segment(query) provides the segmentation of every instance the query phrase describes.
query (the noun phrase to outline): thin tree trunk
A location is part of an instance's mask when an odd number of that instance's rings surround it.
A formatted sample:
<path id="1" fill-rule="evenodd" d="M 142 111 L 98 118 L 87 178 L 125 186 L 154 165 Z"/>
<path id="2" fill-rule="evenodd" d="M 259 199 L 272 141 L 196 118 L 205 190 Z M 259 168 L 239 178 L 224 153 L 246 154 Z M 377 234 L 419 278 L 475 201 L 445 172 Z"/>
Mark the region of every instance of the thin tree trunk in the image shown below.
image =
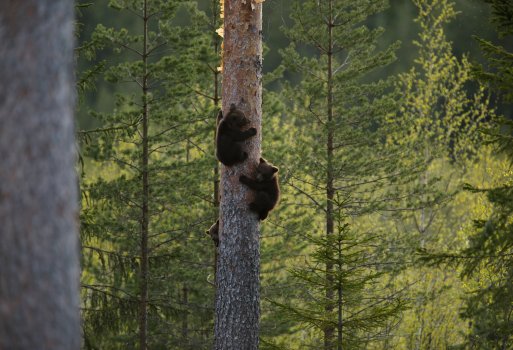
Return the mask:
<path id="1" fill-rule="evenodd" d="M 333 128 L 333 79 L 332 75 L 333 37 L 333 7 L 332 0 L 329 0 L 329 18 L 327 27 L 329 44 L 328 49 L 328 76 L 327 89 L 328 87 L 327 98 L 328 119 L 327 128 L 327 143 L 326 147 L 327 155 L 326 193 L 327 197 L 326 226 L 326 233 L 328 236 L 333 234 L 334 230 L 334 219 L 333 202 L 335 190 L 334 189 L 333 154 L 334 149 L 333 142 L 334 133 Z M 326 296 L 326 305 L 325 309 L 327 314 L 332 314 L 334 307 L 332 301 L 334 300 L 333 277 L 333 263 L 326 263 L 326 277 L 327 281 Z M 334 326 L 327 326 L 324 331 L 324 344 L 325 350 L 331 350 L 333 347 L 334 331 Z"/>
<path id="2" fill-rule="evenodd" d="M 219 205 L 219 163 L 217 160 L 214 169 L 214 204 L 217 208 Z M 213 69 L 213 74 L 214 94 L 213 98 L 214 106 L 218 108 L 220 100 L 219 93 L 219 72 L 217 69 Z M 219 0 L 212 0 L 212 28 L 218 28 L 219 24 L 217 20 L 219 15 L 218 5 L 219 7 Z M 213 33 L 214 37 L 213 41 L 214 45 L 214 50 L 216 57 L 219 55 L 219 50 L 220 42 L 218 33 Z M 214 144 L 217 137 L 217 113 L 216 116 L 216 127 L 214 130 Z"/>
<path id="3" fill-rule="evenodd" d="M 140 251 L 141 251 L 140 274 L 139 327 L 139 350 L 147 350 L 147 325 L 148 313 L 147 309 L 148 297 L 148 284 L 149 264 L 148 249 L 149 211 L 148 207 L 149 199 L 149 179 L 148 168 L 149 158 L 148 131 L 149 117 L 148 94 L 147 50 L 148 48 L 148 22 L 147 1 L 145 0 L 143 6 L 143 21 L 144 25 L 143 42 L 143 61 L 144 73 L 142 82 L 143 96 L 142 133 L 142 157 L 141 161 L 142 177 L 142 197 Z"/>
<path id="4" fill-rule="evenodd" d="M 218 209 L 220 204 L 219 199 L 219 163 L 217 159 L 214 168 L 214 207 Z M 213 70 L 214 97 L 213 101 L 216 108 L 216 110 L 219 106 L 220 101 L 219 90 L 219 76 L 220 72 L 216 69 Z M 219 24 L 217 20 L 220 13 L 219 9 L 219 0 L 212 0 L 212 28 L 217 29 Z M 213 40 L 214 46 L 214 51 L 217 58 L 219 54 L 219 50 L 220 42 L 219 35 L 215 31 Z M 214 245 L 214 279 L 216 282 L 217 271 L 218 251 L 218 247 Z M 217 114 L 215 115 L 216 121 L 214 132 L 214 146 L 217 138 L 217 127 L 218 123 Z"/>
<path id="5" fill-rule="evenodd" d="M 183 341 L 182 343 L 185 348 L 188 348 L 188 335 L 189 331 L 188 324 L 188 313 L 187 311 L 189 306 L 188 303 L 188 290 L 187 285 L 185 282 L 182 289 L 182 303 L 184 310 L 182 322 L 182 337 Z"/>
<path id="6" fill-rule="evenodd" d="M 0 216 L 2 224 L 0 231 L 0 349 L 12 349 L 29 350 L 38 349 L 71 350 L 80 348 L 79 284 L 78 205 L 77 181 L 74 169 L 76 162 L 73 115 L 73 30 L 73 2 L 64 0 L 5 0 L 0 2 L 0 71 L 2 79 L 0 86 Z"/>
<path id="7" fill-rule="evenodd" d="M 224 13 L 223 88 L 222 94 L 223 108 L 225 116 L 233 102 L 251 121 L 251 126 L 257 128 L 257 136 L 251 138 L 244 144 L 250 157 L 244 162 L 231 167 L 222 166 L 220 189 L 221 196 L 220 211 L 220 241 L 217 274 L 216 311 L 215 326 L 215 350 L 258 350 L 259 330 L 259 272 L 260 268 L 259 243 L 259 222 L 256 214 L 250 211 L 248 207 L 253 195 L 251 191 L 239 182 L 239 175 L 244 174 L 254 174 L 260 154 L 261 134 L 261 107 L 262 49 L 261 39 L 262 19 L 261 4 L 256 4 L 251 1 L 225 0 Z"/>

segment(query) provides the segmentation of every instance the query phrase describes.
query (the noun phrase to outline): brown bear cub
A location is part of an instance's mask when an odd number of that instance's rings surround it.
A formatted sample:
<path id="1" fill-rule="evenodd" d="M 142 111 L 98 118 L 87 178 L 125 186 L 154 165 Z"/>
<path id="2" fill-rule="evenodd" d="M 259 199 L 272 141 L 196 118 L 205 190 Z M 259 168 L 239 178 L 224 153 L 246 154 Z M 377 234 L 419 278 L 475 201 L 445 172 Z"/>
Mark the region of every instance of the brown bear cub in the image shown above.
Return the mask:
<path id="1" fill-rule="evenodd" d="M 222 111 L 219 112 L 218 119 L 219 124 L 217 131 L 216 149 L 217 149 L 216 155 L 219 161 L 225 165 L 230 166 L 242 162 L 247 159 L 248 155 L 245 151 L 243 151 L 241 142 L 257 134 L 256 128 L 252 127 L 245 131 L 240 131 L 250 123 L 242 111 L 238 110 L 234 104 L 231 104 L 229 113 L 223 118 Z"/>
<path id="2" fill-rule="evenodd" d="M 278 201 L 280 193 L 277 174 L 278 168 L 269 163 L 265 159 L 261 158 L 258 166 L 257 166 L 255 179 L 251 179 L 244 175 L 240 176 L 239 181 L 255 191 L 255 200 L 249 205 L 250 209 L 258 214 L 260 220 L 264 220 L 268 215 L 269 211 L 273 209 Z"/>
<path id="3" fill-rule="evenodd" d="M 218 247 L 219 243 L 219 220 L 217 220 L 206 232 L 206 234 L 210 235 L 216 247 Z"/>

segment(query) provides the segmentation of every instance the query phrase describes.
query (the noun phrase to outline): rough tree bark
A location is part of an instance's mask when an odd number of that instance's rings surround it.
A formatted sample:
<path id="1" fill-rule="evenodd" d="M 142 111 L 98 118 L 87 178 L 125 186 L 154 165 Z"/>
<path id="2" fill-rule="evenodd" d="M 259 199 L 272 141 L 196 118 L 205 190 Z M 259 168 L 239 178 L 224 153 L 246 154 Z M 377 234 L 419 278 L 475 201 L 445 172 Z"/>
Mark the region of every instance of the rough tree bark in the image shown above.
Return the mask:
<path id="1" fill-rule="evenodd" d="M 261 4 L 256 4 L 249 0 L 225 0 L 224 7 L 223 83 L 222 90 L 223 111 L 227 114 L 230 104 L 234 103 L 251 121 L 251 126 L 257 128 L 257 135 L 244 142 L 249 156 L 245 162 L 231 167 L 221 166 L 220 202 L 220 240 L 217 273 L 216 315 L 215 322 L 215 350 L 258 350 L 259 326 L 259 272 L 260 268 L 259 241 L 259 222 L 256 214 L 249 211 L 248 206 L 253 194 L 248 188 L 239 182 L 239 175 L 254 173 L 260 155 L 261 135 L 261 108 L 262 46 L 261 40 L 262 14 Z"/>
<path id="2" fill-rule="evenodd" d="M 73 0 L 2 0 L 0 4 L 0 75 L 2 79 L 0 86 L 0 219 L 2 223 L 0 231 L 0 349 L 54 349 L 71 350 L 80 348 L 78 220 L 77 180 L 75 174 L 75 152 L 73 114 Z"/>

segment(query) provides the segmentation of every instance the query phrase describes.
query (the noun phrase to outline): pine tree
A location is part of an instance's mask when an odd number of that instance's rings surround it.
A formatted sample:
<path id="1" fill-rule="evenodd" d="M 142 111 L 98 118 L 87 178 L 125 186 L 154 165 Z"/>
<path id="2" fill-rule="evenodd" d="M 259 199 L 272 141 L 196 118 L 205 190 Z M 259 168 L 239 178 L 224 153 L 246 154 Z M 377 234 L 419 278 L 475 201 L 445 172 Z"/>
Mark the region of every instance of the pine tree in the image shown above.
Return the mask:
<path id="1" fill-rule="evenodd" d="M 98 25 L 83 54 L 91 57 L 111 48 L 122 57 L 110 62 L 105 72 L 105 79 L 119 88 L 113 114 L 93 112 L 103 125 L 98 129 L 80 132 L 85 164 L 83 182 L 82 237 L 84 260 L 84 269 L 82 277 L 84 312 L 84 335 L 86 348 L 193 349 L 209 348 L 211 338 L 213 288 L 207 282 L 212 256 L 204 232 L 210 223 L 211 179 L 208 175 L 213 164 L 211 134 L 214 129 L 213 106 L 210 100 L 196 95 L 204 79 L 205 61 L 212 58 L 207 48 L 211 37 L 201 34 L 207 16 L 197 10 L 194 3 L 183 1 L 110 1 L 119 16 L 131 16 L 136 22 L 130 33 L 126 28 L 116 29 Z"/>
<path id="2" fill-rule="evenodd" d="M 306 294 L 316 294 L 304 301 L 305 305 L 286 305 L 304 322 L 321 331 L 325 349 L 361 346 L 367 337 L 372 338 L 372 332 L 386 325 L 386 320 L 397 312 L 395 301 L 387 292 L 374 293 L 367 287 L 376 282 L 380 275 L 376 269 L 375 255 L 364 253 L 361 247 L 368 237 L 354 224 L 357 217 L 371 213 L 388 201 L 384 188 L 392 179 L 394 150 L 383 147 L 386 116 L 394 113 L 397 107 L 393 96 L 387 93 L 392 88 L 392 79 L 370 83 L 364 79 L 369 73 L 392 62 L 398 42 L 382 51 L 376 50 L 377 41 L 383 32 L 382 28 L 370 29 L 363 24 L 367 17 L 386 9 L 387 1 L 345 1 L 331 0 L 326 2 L 308 1 L 294 3 L 292 14 L 293 26 L 284 30 L 293 43 L 283 54 L 286 68 L 301 74 L 301 81 L 298 85 L 286 86 L 285 95 L 289 104 L 289 117 L 300 131 L 295 137 L 294 151 L 297 155 L 287 184 L 306 199 L 311 209 L 312 231 L 307 240 L 316 250 L 310 267 L 297 274 L 300 279 L 309 281 L 301 286 Z M 366 277 L 349 277 L 345 273 L 361 266 L 364 259 L 371 267 Z M 320 348 L 317 332 L 310 345 Z M 351 319 L 351 314 L 365 309 L 360 318 Z M 308 312 L 298 312 L 301 307 Z"/>
<path id="3" fill-rule="evenodd" d="M 252 194 L 248 187 L 239 182 L 239 177 L 243 174 L 252 178 L 260 155 L 262 104 L 262 6 L 261 1 L 247 0 L 249 1 L 225 0 L 224 5 L 224 32 L 222 67 L 223 71 L 222 94 L 223 111 L 226 116 L 232 103 L 243 112 L 257 130 L 257 135 L 244 143 L 248 158 L 242 163 L 229 167 L 221 166 L 220 203 L 219 251 L 216 278 L 215 338 L 214 349 L 218 350 L 243 349 L 254 350 L 258 349 L 259 338 L 260 298 L 259 292 L 260 256 L 260 240 L 259 223 L 257 215 L 249 210 L 249 204 Z"/>
<path id="4" fill-rule="evenodd" d="M 0 52 L 2 56 L 0 70 L 5 81 L 0 88 L 0 216 L 3 220 L 0 241 L 0 349 L 38 349 L 79 350 L 80 342 L 78 233 L 77 227 L 78 198 L 75 168 L 76 154 L 73 117 L 74 102 L 73 89 L 73 1 L 24 0 L 20 1 L 3 1 L 0 5 L 0 21 L 1 33 Z"/>

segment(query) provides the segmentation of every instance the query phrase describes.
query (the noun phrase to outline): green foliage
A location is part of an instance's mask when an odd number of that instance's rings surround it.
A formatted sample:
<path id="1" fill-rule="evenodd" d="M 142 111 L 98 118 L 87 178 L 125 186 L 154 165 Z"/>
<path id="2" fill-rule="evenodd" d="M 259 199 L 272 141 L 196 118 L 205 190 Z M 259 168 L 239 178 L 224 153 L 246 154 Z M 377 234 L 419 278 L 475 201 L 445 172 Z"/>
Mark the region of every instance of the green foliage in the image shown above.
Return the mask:
<path id="1" fill-rule="evenodd" d="M 408 72 L 400 75 L 398 87 L 405 96 L 401 109 L 401 114 L 390 121 L 399 125 L 400 133 L 389 137 L 394 142 L 401 143 L 415 148 L 417 152 L 423 152 L 426 161 L 442 157 L 449 158 L 455 161 L 466 159 L 475 152 L 479 138 L 478 127 L 487 117 L 487 97 L 482 86 L 478 86 L 475 93 L 469 96 L 469 88 L 472 81 L 470 64 L 465 56 L 460 60 L 453 55 L 451 43 L 446 40 L 444 28 L 457 14 L 453 6 L 445 0 L 422 1 L 414 1 L 419 10 L 417 21 L 422 29 L 415 44 L 418 48 L 418 57 L 415 61 L 415 66 Z"/>
<path id="2" fill-rule="evenodd" d="M 493 115 L 484 86 L 472 82 L 471 66 L 465 55 L 460 59 L 453 54 L 452 44 L 447 40 L 445 33 L 447 25 L 457 14 L 453 4 L 446 0 L 413 1 L 419 10 L 417 21 L 421 29 L 418 40 L 414 42 L 419 51 L 413 68 L 399 76 L 397 87 L 403 96 L 399 114 L 388 120 L 395 131 L 387 136 L 389 143 L 401 145 L 411 150 L 424 165 L 409 191 L 412 195 L 405 198 L 401 207 L 408 210 L 398 211 L 395 216 L 396 224 L 390 227 L 396 232 L 394 249 L 402 252 L 401 260 L 408 256 L 415 257 L 418 250 L 438 251 L 464 246 L 462 223 L 469 219 L 471 205 L 469 193 L 461 193 L 461 187 L 466 178 L 472 177 L 471 168 L 480 148 L 481 135 L 479 131 Z M 459 319 L 460 306 L 458 302 L 462 288 L 456 268 L 427 267 L 417 264 L 413 264 L 398 274 L 399 286 L 409 286 L 409 296 L 414 302 L 411 309 L 405 312 L 398 332 L 409 335 L 395 340 L 395 346 L 407 348 L 446 348 L 461 342 L 465 324 Z"/>
<path id="3" fill-rule="evenodd" d="M 321 347 L 324 332 L 332 332 L 329 349 L 342 345 L 356 347 L 376 341 L 377 334 L 381 335 L 380 341 L 387 337 L 385 327 L 392 324 L 402 305 L 385 286 L 374 288 L 380 281 L 378 253 L 364 247 L 370 242 L 369 228 L 351 224 L 355 220 L 386 206 L 393 194 L 384 190 L 391 181 L 404 182 L 411 172 L 406 170 L 402 179 L 392 176 L 395 158 L 401 151 L 396 147 L 383 148 L 387 125 L 384 118 L 394 114 L 397 108 L 397 95 L 391 94 L 393 79 L 371 82 L 364 80 L 369 73 L 392 62 L 395 58 L 396 43 L 384 50 L 375 50 L 383 29 L 366 27 L 363 20 L 387 7 L 386 1 L 331 1 L 327 2 L 305 1 L 292 4 L 292 26 L 282 29 L 293 43 L 281 53 L 286 71 L 300 73 L 301 79 L 297 85 L 283 82 L 282 98 L 288 110 L 282 117 L 284 128 L 294 135 L 289 146 L 295 156 L 287 160 L 287 177 L 281 181 L 295 197 L 295 212 L 301 211 L 311 219 L 296 230 L 307 247 L 305 252 L 310 258 L 293 260 L 294 264 L 307 265 L 292 272 L 292 290 L 275 295 L 272 302 L 281 306 L 281 318 L 290 330 L 264 339 L 269 348 L 284 346 L 288 348 Z M 342 305 L 343 315 L 340 321 L 343 326 L 339 327 L 337 305 Z M 344 340 L 337 341 L 336 328 Z M 332 223 L 339 228 L 334 231 L 328 228 Z M 280 74 L 285 68 L 280 67 L 273 77 Z M 338 289 L 343 289 L 342 296 L 337 296 Z M 315 53 L 310 55 L 304 53 L 313 49 Z"/>
<path id="4" fill-rule="evenodd" d="M 347 212 L 360 213 L 373 209 L 368 204 L 372 200 L 370 194 L 383 187 L 386 181 L 380 180 L 392 167 L 392 155 L 378 153 L 384 148 L 380 146 L 385 134 L 384 124 L 385 116 L 393 115 L 397 107 L 397 96 L 387 94 L 393 83 L 392 79 L 370 83 L 366 83 L 363 78 L 370 72 L 393 61 L 398 42 L 384 51 L 375 51 L 376 43 L 382 33 L 382 29 L 369 29 L 361 23 L 362 19 L 384 8 L 386 3 L 382 1 L 361 2 L 358 6 L 352 2 L 333 1 L 333 15 L 340 14 L 336 19 L 337 25 L 333 27 L 332 48 L 327 34 L 325 19 L 329 17 L 328 7 L 310 1 L 295 3 L 292 15 L 294 25 L 285 30 L 294 42 L 282 54 L 286 68 L 302 73 L 302 81 L 296 86 L 285 83 L 283 95 L 288 106 L 288 116 L 299 129 L 293 147 L 297 155 L 289 183 L 297 192 L 310 197 L 310 202 L 320 211 L 324 212 L 328 162 L 333 170 L 334 182 L 338 192 L 353 200 L 346 204 Z M 304 46 L 316 48 L 316 56 L 310 57 L 302 54 Z M 333 141 L 333 155 L 329 160 L 326 148 L 330 134 Z M 332 52 L 332 64 L 328 67 L 328 52 Z M 330 68 L 332 73 L 331 83 L 328 82 Z M 368 9 L 364 13 L 360 13 L 363 8 Z"/>
<path id="5" fill-rule="evenodd" d="M 148 347 L 152 349 L 207 349 L 210 345 L 210 332 L 206 331 L 212 327 L 214 290 L 206 277 L 212 273 L 213 246 L 204 233 L 212 221 L 212 189 L 214 180 L 210 175 L 215 164 L 212 147 L 215 124 L 215 107 L 211 100 L 198 96 L 195 91 L 203 88 L 213 90 L 207 79 L 210 73 L 207 64 L 215 66 L 218 59 L 212 48 L 212 36 L 204 33 L 209 24 L 209 18 L 188 1 L 111 1 L 110 5 L 116 10 L 129 13 L 139 21 L 134 31 L 123 28 L 117 29 L 98 24 L 84 54 L 92 60 L 106 50 L 118 55 L 118 62 L 106 62 L 104 80 L 117 87 L 113 112 L 91 112 L 100 121 L 101 127 L 79 133 L 84 162 L 84 174 L 81 185 L 83 196 L 81 218 L 81 228 L 83 251 L 83 310 L 85 347 L 92 349 L 133 349 L 138 343 L 139 322 L 143 284 L 148 283 Z M 149 223 L 147 251 L 142 244 L 145 215 Z M 149 257 L 149 274 L 146 280 L 142 274 L 144 253 Z M 187 18 L 187 25 L 177 24 L 177 17 Z M 146 172 L 149 186 L 147 195 L 143 186 Z M 146 4 L 147 18 L 142 10 Z M 148 31 L 143 30 L 147 19 Z"/>
<path id="6" fill-rule="evenodd" d="M 388 286 L 381 285 L 379 281 L 385 272 L 379 262 L 383 260 L 376 248 L 379 238 L 368 235 L 362 237 L 351 225 L 347 224 L 342 216 L 337 215 L 337 228 L 333 234 L 326 236 L 306 236 L 306 242 L 314 248 L 308 260 L 299 267 L 290 271 L 295 280 L 294 291 L 286 303 L 274 302 L 282 309 L 286 316 L 298 323 L 296 329 L 300 330 L 305 339 L 299 348 L 309 347 L 321 348 L 322 344 L 319 340 L 322 330 L 331 327 L 336 330 L 339 337 L 336 343 L 339 349 L 361 349 L 390 336 L 384 325 L 397 325 L 399 315 L 406 305 L 400 298 L 401 292 L 391 293 Z M 334 298 L 326 297 L 326 290 L 332 290 Z"/>
<path id="7" fill-rule="evenodd" d="M 496 128 L 486 130 L 490 143 L 500 152 L 506 155 L 510 166 L 498 172 L 502 178 L 494 187 L 484 188 L 468 187 L 474 192 L 486 194 L 491 208 L 490 213 L 474 220 L 475 229 L 473 234 L 469 239 L 469 245 L 461 254 L 465 256 L 463 276 L 474 283 L 475 287 L 468 296 L 462 316 L 471 321 L 471 332 L 465 344 L 470 349 L 487 349 L 508 348 L 513 340 L 511 313 L 513 309 L 513 291 L 512 287 L 513 273 L 513 174 L 510 167 L 513 162 L 512 144 L 512 122 L 508 119 L 502 119 Z M 487 60 L 488 68 L 476 67 L 477 76 L 485 82 L 489 83 L 494 91 L 506 101 L 513 102 L 513 78 L 511 66 L 513 62 L 513 54 L 500 47 L 482 39 L 477 39 Z M 492 20 L 501 36 L 510 36 L 513 32 L 513 23 L 511 19 L 513 8 L 511 1 L 493 0 L 488 2 L 493 6 Z"/>
<path id="8" fill-rule="evenodd" d="M 491 4 L 492 10 L 491 21 L 496 27 L 496 29 L 499 35 L 504 37 L 513 34 L 513 8 L 510 0 L 486 0 L 486 3 Z"/>
<path id="9" fill-rule="evenodd" d="M 324 331 L 333 330 L 331 349 L 335 347 L 339 332 L 343 349 L 444 349 L 459 346 L 479 349 L 498 348 L 511 342 L 511 230 L 512 176 L 510 166 L 481 143 L 483 136 L 497 151 L 513 157 L 512 121 L 506 119 L 489 127 L 495 116 L 488 106 L 487 84 L 502 101 L 512 101 L 512 56 L 508 46 L 477 38 L 487 60 L 483 67 L 470 66 L 468 57 L 454 54 L 466 45 L 458 28 L 476 19 L 458 16 L 455 6 L 447 0 L 397 1 L 389 11 L 385 0 L 265 2 L 264 35 L 268 45 L 265 67 L 277 54 L 275 39 L 278 31 L 268 19 L 286 15 L 289 4 L 293 8 L 282 29 L 292 44 L 281 52 L 284 64 L 263 78 L 269 89 L 264 92 L 263 156 L 280 167 L 281 202 L 261 227 L 262 274 L 261 349 L 323 349 Z M 93 14 L 94 27 L 77 25 L 77 31 L 90 40 L 80 41 L 78 85 L 81 117 L 89 112 L 91 130 L 79 130 L 82 198 L 81 225 L 83 264 L 82 280 L 84 347 L 88 349 L 136 349 L 141 299 L 143 172 L 149 173 L 149 259 L 148 348 L 153 349 L 210 349 L 214 292 L 214 246 L 204 232 L 217 218 L 215 188 L 218 172 L 213 150 L 216 112 L 220 103 L 219 70 L 220 37 L 215 32 L 220 26 L 218 0 L 198 0 L 199 12 L 194 1 L 148 0 L 147 58 L 144 62 L 143 0 L 114 0 L 106 10 L 100 2 L 78 6 L 81 17 Z M 490 0 L 500 36 L 511 36 L 511 6 L 509 0 Z M 418 11 L 419 39 L 400 48 L 396 38 L 411 38 L 418 33 L 410 23 L 415 5 Z M 149 165 L 144 165 L 143 113 L 147 105 Z M 479 12 L 482 6 L 459 1 L 460 9 Z M 391 33 L 373 24 L 392 22 L 397 31 Z M 418 251 L 429 258 L 431 265 L 417 263 Z M 398 70 L 401 75 L 376 80 Z M 410 70 L 414 46 L 418 54 Z M 467 191 L 461 191 L 463 183 L 470 183 Z M 446 37 L 460 39 L 453 45 Z M 404 52 L 394 64 L 396 52 Z"/>

